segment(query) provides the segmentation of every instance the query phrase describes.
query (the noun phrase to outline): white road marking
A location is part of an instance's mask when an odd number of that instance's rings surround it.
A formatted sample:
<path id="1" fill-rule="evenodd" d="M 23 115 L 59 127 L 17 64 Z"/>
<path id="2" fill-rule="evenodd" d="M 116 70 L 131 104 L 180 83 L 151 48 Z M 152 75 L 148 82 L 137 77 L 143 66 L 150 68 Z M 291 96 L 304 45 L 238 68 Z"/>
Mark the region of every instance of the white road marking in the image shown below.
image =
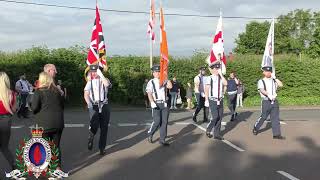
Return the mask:
<path id="1" fill-rule="evenodd" d="M 12 129 L 18 129 L 24 127 L 22 126 L 11 126 Z"/>
<path id="2" fill-rule="evenodd" d="M 189 125 L 193 123 L 183 122 L 177 122 L 173 124 L 180 125 Z"/>
<path id="3" fill-rule="evenodd" d="M 85 124 L 65 124 L 65 127 L 70 128 L 74 128 L 85 127 Z"/>
<path id="4" fill-rule="evenodd" d="M 282 121 L 280 121 L 280 124 L 284 125 L 288 124 Z M 264 123 L 271 123 L 270 119 L 269 121 L 265 121 Z"/>
<path id="5" fill-rule="evenodd" d="M 118 126 L 123 127 L 129 127 L 134 126 L 138 126 L 138 124 L 134 123 L 118 123 Z"/>
<path id="6" fill-rule="evenodd" d="M 233 144 L 227 140 L 225 140 L 221 141 L 233 148 L 241 152 L 242 152 L 246 151 L 237 146 Z M 206 132 L 206 129 L 199 125 L 194 123 L 191 123 L 200 129 Z"/>
<path id="7" fill-rule="evenodd" d="M 227 140 L 223 140 L 223 142 L 227 144 L 237 150 L 241 152 L 242 152 L 246 151 L 237 146 L 233 144 L 229 141 Z"/>
<path id="8" fill-rule="evenodd" d="M 293 176 L 286 172 L 282 171 L 278 171 L 276 172 L 286 177 L 291 180 L 301 180 Z"/>

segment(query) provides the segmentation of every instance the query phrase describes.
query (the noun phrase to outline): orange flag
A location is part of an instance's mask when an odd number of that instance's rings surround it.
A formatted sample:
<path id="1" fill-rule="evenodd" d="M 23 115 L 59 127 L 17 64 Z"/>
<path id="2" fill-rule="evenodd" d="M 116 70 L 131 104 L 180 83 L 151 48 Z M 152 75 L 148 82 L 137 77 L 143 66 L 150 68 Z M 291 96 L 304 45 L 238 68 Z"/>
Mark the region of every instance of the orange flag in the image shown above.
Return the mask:
<path id="1" fill-rule="evenodd" d="M 160 13 L 160 86 L 162 86 L 164 82 L 164 81 L 168 79 L 168 63 L 169 65 L 168 52 L 167 39 L 164 22 L 164 19 L 163 10 L 161 6 Z"/>

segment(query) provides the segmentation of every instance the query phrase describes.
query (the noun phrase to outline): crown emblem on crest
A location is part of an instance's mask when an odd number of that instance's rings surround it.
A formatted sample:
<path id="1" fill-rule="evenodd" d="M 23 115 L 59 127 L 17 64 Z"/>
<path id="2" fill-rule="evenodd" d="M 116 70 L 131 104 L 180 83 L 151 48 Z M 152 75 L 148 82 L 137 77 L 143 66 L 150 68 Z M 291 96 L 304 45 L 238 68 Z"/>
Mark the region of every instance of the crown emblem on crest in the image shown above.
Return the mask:
<path id="1" fill-rule="evenodd" d="M 42 133 L 43 135 L 44 129 L 42 127 L 38 127 L 37 123 L 35 128 L 31 128 L 32 137 L 35 138 L 42 138 Z"/>

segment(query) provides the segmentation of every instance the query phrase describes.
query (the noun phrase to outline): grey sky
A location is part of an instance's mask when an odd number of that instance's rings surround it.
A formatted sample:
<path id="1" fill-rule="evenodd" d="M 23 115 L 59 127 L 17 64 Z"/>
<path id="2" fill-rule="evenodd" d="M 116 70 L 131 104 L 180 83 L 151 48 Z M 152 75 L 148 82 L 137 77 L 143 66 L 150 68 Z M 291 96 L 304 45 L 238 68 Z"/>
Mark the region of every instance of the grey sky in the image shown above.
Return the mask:
<path id="1" fill-rule="evenodd" d="M 46 45 L 50 48 L 67 47 L 78 44 L 79 45 L 88 46 L 91 38 L 91 31 L 95 15 L 95 11 L 69 9 L 28 5 L 16 4 L 0 2 L 0 50 L 5 51 L 13 51 L 19 49 L 24 49 L 40 45 Z M 281 0 L 266 0 L 262 1 L 244 0 L 222 0 L 218 1 L 212 0 L 163 0 L 164 13 L 176 13 L 210 15 L 218 15 L 221 7 L 224 16 L 274 17 L 288 12 L 298 8 L 309 9 L 313 11 L 319 11 L 320 1 L 316 0 L 303 1 Z M 108 55 L 149 55 L 149 49 L 148 37 L 146 32 L 148 20 L 148 15 L 140 14 L 131 14 L 108 12 L 100 12 L 107 48 Z M 218 18 L 181 17 L 171 16 L 166 16 L 165 20 L 168 38 L 169 54 L 175 56 L 190 56 L 195 49 L 202 49 L 209 50 L 211 46 L 212 36 L 215 31 Z M 235 46 L 234 41 L 238 34 L 244 30 L 246 24 L 250 20 L 236 19 L 223 19 L 225 46 L 226 52 L 231 51 Z M 109 9 L 140 11 L 149 11 L 149 0 L 107 0 L 99 2 L 100 8 Z M 70 0 L 66 1 L 48 0 L 22 0 L 28 2 L 44 3 L 95 8 L 95 0 Z M 157 29 L 155 55 L 159 55 L 159 34 Z M 156 0 L 158 10 L 159 1 Z M 160 21 L 157 19 L 157 27 Z"/>

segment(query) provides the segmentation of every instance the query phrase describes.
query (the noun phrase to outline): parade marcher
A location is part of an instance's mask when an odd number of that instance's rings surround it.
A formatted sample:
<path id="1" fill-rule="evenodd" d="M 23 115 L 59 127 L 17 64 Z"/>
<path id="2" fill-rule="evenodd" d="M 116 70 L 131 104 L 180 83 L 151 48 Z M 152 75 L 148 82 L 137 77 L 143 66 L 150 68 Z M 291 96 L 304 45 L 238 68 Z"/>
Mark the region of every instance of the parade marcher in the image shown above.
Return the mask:
<path id="1" fill-rule="evenodd" d="M 144 101 L 146 109 L 149 108 L 149 104 L 150 106 L 149 102 L 148 95 L 146 91 L 147 84 L 149 80 L 147 79 L 145 79 L 144 83 L 142 88 L 144 96 Z"/>
<path id="2" fill-rule="evenodd" d="M 50 75 L 45 72 L 40 72 L 38 82 L 39 86 L 37 90 L 35 90 L 32 100 L 31 104 L 31 108 L 35 116 L 35 123 L 40 127 L 44 128 L 43 138 L 48 138 L 53 141 L 59 150 L 59 158 L 58 156 L 59 162 L 58 162 L 60 168 L 61 166 L 61 155 L 60 142 L 62 134 L 64 127 L 64 98 L 61 96 L 59 91 L 55 84 L 53 79 Z"/>
<path id="3" fill-rule="evenodd" d="M 282 82 L 279 80 L 272 77 L 272 66 L 264 66 L 266 67 L 262 67 L 264 78 L 259 80 L 258 83 L 258 89 L 260 93 L 260 95 L 262 99 L 261 114 L 259 118 L 256 122 L 253 129 L 253 134 L 256 135 L 258 134 L 260 128 L 269 115 L 270 115 L 271 124 L 272 126 L 273 138 L 276 139 L 284 139 L 284 138 L 281 134 L 280 126 L 279 113 L 279 106 L 277 98 L 277 90 L 278 88 L 283 86 Z"/>
<path id="4" fill-rule="evenodd" d="M 186 110 L 187 109 L 192 109 L 192 105 L 193 107 L 192 102 L 192 98 L 193 92 L 192 88 L 191 83 L 188 82 L 187 84 L 188 86 L 186 92 L 187 106 Z"/>
<path id="5" fill-rule="evenodd" d="M 9 142 L 11 134 L 12 116 L 14 114 L 16 105 L 15 106 L 16 101 L 16 97 L 14 92 L 10 90 L 10 82 L 9 78 L 5 72 L 0 72 L 0 150 L 3 154 L 6 159 L 9 163 L 13 170 L 17 168 L 15 168 L 15 163 L 13 154 L 10 152 L 9 147 Z"/>
<path id="6" fill-rule="evenodd" d="M 22 75 L 21 75 L 19 80 L 16 82 L 15 87 L 16 91 L 17 91 L 20 98 L 20 102 L 19 107 L 17 114 L 20 119 L 21 115 L 22 117 L 27 118 L 28 116 L 28 112 L 27 99 L 30 93 L 32 93 L 33 89 L 32 85 L 26 80 L 26 75 L 24 74 Z"/>
<path id="7" fill-rule="evenodd" d="M 171 104 L 170 102 L 171 106 L 170 109 L 177 109 L 176 105 L 177 103 L 177 97 L 180 93 L 180 86 L 178 82 L 177 81 L 176 77 L 174 77 L 171 83 L 172 83 L 172 88 L 170 90 L 171 100 Z"/>
<path id="8" fill-rule="evenodd" d="M 243 107 L 243 94 L 245 90 L 244 86 L 242 82 L 242 81 L 239 80 L 239 82 L 237 90 L 237 107 Z"/>
<path id="9" fill-rule="evenodd" d="M 234 72 L 231 72 L 228 80 L 227 91 L 229 103 L 228 107 L 231 113 L 231 120 L 229 121 L 234 121 L 236 118 L 237 114 L 236 109 L 237 91 L 237 87 L 239 83 L 239 82 Z"/>
<path id="10" fill-rule="evenodd" d="M 194 79 L 194 90 L 197 103 L 197 106 L 195 111 L 192 116 L 193 121 L 196 122 L 197 122 L 197 116 L 198 114 L 201 110 L 203 108 L 204 115 L 203 120 L 203 122 L 207 122 L 208 120 L 209 108 L 208 108 L 204 106 L 205 100 L 205 95 L 204 91 L 205 87 L 205 67 L 201 67 L 200 69 L 199 67 L 199 73 Z"/>
<path id="11" fill-rule="evenodd" d="M 106 142 L 107 142 L 108 127 L 110 119 L 110 107 L 108 101 L 108 92 L 112 85 L 111 84 L 108 78 L 104 77 L 104 76 L 100 69 L 99 65 L 90 65 L 90 69 L 89 76 L 88 80 L 84 89 L 84 98 L 87 104 L 89 112 L 90 122 L 89 128 L 88 147 L 89 150 L 92 150 L 94 137 L 97 132 L 100 126 L 100 134 L 99 145 L 100 155 L 104 155 L 105 153 Z"/>
<path id="12" fill-rule="evenodd" d="M 212 118 L 209 123 L 207 127 L 206 134 L 210 139 L 212 136 L 211 132 L 214 126 L 214 138 L 219 140 L 223 140 L 223 137 L 220 135 L 221 123 L 223 116 L 223 102 L 224 86 L 227 86 L 227 81 L 222 74 L 221 69 L 221 63 L 220 61 L 216 61 L 216 62 L 210 65 L 210 72 L 212 75 L 208 77 L 206 81 L 205 92 L 205 105 L 206 107 L 210 107 Z"/>
<path id="13" fill-rule="evenodd" d="M 152 110 L 153 116 L 153 122 L 148 132 L 148 141 L 153 144 L 153 136 L 157 129 L 160 127 L 160 138 L 159 143 L 164 146 L 168 146 L 170 144 L 164 139 L 166 139 L 167 133 L 167 125 L 169 116 L 169 112 L 167 104 L 167 94 L 166 96 L 167 89 L 171 89 L 172 87 L 172 83 L 168 80 L 164 82 L 164 83 L 160 88 L 160 66 L 158 65 L 154 65 L 151 70 L 152 70 L 154 78 L 149 81 L 147 85 L 146 91 L 148 94 L 149 99 Z"/>

